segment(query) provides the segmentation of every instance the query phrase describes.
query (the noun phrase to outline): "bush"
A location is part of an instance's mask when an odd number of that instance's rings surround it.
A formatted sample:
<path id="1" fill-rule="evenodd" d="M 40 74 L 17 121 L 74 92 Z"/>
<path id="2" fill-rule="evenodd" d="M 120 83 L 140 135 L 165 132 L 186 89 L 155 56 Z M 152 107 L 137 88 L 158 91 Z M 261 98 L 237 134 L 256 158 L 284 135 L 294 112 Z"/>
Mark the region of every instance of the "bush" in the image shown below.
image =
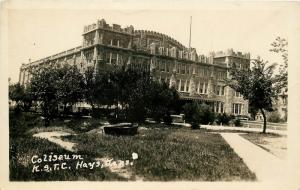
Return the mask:
<path id="1" fill-rule="evenodd" d="M 100 125 L 100 121 L 97 119 L 90 118 L 88 119 L 80 118 L 82 119 L 76 118 L 73 119 L 65 125 L 66 126 L 76 132 L 86 132 L 99 127 Z"/>
<path id="2" fill-rule="evenodd" d="M 141 104 L 139 105 L 135 105 L 129 108 L 125 111 L 124 120 L 124 121 L 126 120 L 127 122 L 138 123 L 144 123 L 145 119 L 146 121 L 146 116 L 147 114 L 145 109 L 143 105 Z"/>
<path id="3" fill-rule="evenodd" d="M 241 120 L 240 119 L 236 119 L 234 122 L 234 124 L 237 128 L 238 127 L 242 126 Z"/>
<path id="4" fill-rule="evenodd" d="M 98 108 L 93 108 L 91 111 L 91 116 L 94 118 L 98 118 L 98 119 L 100 118 L 109 116 L 109 115 L 111 111 L 110 109 Z"/>
<path id="5" fill-rule="evenodd" d="M 39 115 L 37 115 L 27 112 L 22 112 L 17 114 L 13 111 L 9 113 L 9 136 L 18 138 L 17 137 L 25 135 L 25 132 L 30 129 L 35 127 L 39 127 L 43 126 L 42 120 L 41 119 Z"/>
<path id="6" fill-rule="evenodd" d="M 164 115 L 163 120 L 166 125 L 171 125 L 173 121 L 173 119 L 170 114 L 171 113 L 168 113 Z"/>
<path id="7" fill-rule="evenodd" d="M 273 111 L 275 112 L 272 112 L 268 115 L 267 120 L 269 122 L 278 123 L 282 121 L 282 120 L 278 112 L 277 111 Z"/>
<path id="8" fill-rule="evenodd" d="M 220 124 L 224 125 L 229 125 L 229 123 L 232 119 L 232 116 L 225 114 L 227 113 L 221 113 L 223 114 L 218 114 L 216 118 L 216 122 L 219 126 Z"/>
<path id="9" fill-rule="evenodd" d="M 285 113 L 284 118 L 283 116 L 282 122 L 287 122 L 287 113 Z"/>
<path id="10" fill-rule="evenodd" d="M 215 119 L 215 115 L 211 110 L 210 106 L 206 104 L 199 104 L 195 102 L 191 103 L 189 103 L 185 105 L 184 104 L 183 110 L 184 108 L 185 119 L 187 122 L 194 123 L 200 123 L 204 124 L 213 123 Z"/>
<path id="11" fill-rule="evenodd" d="M 196 129 L 200 129 L 200 125 L 197 123 L 191 123 L 191 129 L 195 130 Z"/>

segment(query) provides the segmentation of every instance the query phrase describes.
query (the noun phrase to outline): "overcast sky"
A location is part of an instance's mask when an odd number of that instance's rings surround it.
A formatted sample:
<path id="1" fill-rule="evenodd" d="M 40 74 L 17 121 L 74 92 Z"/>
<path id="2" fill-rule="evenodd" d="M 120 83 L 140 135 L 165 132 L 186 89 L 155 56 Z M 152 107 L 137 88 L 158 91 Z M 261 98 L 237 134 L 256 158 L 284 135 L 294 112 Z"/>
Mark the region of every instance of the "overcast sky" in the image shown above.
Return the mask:
<path id="1" fill-rule="evenodd" d="M 190 15 L 193 17 L 191 46 L 197 49 L 198 54 L 207 54 L 211 51 L 221 51 L 232 47 L 235 51 L 250 52 L 251 58 L 255 58 L 259 55 L 264 59 L 273 62 L 282 60 L 269 51 L 271 42 L 278 36 L 288 38 L 288 16 L 285 9 L 263 7 L 259 8 L 235 7 L 227 10 L 221 9 L 204 9 L 184 11 L 180 10 L 111 10 L 42 10 L 9 10 L 8 17 L 9 31 L 8 41 L 9 75 L 14 83 L 18 81 L 19 69 L 22 63 L 28 63 L 29 58 L 33 61 L 81 45 L 82 41 L 82 34 L 84 25 L 93 23 L 103 18 L 110 24 L 114 23 L 119 24 L 123 27 L 133 25 L 135 29 L 151 30 L 166 34 L 174 38 L 188 47 Z"/>

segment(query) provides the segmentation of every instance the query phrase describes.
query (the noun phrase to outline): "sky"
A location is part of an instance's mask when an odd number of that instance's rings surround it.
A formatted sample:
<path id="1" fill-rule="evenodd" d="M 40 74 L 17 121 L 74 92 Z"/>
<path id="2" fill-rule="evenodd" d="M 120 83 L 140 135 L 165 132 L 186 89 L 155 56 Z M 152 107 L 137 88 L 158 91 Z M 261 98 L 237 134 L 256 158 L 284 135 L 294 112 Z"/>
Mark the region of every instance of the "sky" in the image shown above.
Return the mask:
<path id="1" fill-rule="evenodd" d="M 189 36 L 189 28 L 190 16 L 192 16 L 192 31 L 191 46 L 196 48 L 198 54 L 208 55 L 209 51 L 224 51 L 229 48 L 233 48 L 235 51 L 250 52 L 252 58 L 260 57 L 271 62 L 281 62 L 281 58 L 270 51 L 270 45 L 278 35 L 288 39 L 288 15 L 286 9 L 277 7 L 271 8 L 264 7 L 260 8 L 238 7 L 228 8 L 230 9 L 204 9 L 202 8 L 189 10 L 171 9 L 133 9 L 129 10 L 105 9 L 81 10 L 75 9 L 64 10 L 56 9 L 9 9 L 8 14 L 8 61 L 9 69 L 8 74 L 13 82 L 18 82 L 19 70 L 22 63 L 28 63 L 29 59 L 33 61 L 42 58 L 79 46 L 82 42 L 82 34 L 84 25 L 92 24 L 98 20 L 104 18 L 108 24 L 114 23 L 119 24 L 123 27 L 131 25 L 136 29 L 152 30 L 169 35 L 186 46 L 188 46 Z"/>

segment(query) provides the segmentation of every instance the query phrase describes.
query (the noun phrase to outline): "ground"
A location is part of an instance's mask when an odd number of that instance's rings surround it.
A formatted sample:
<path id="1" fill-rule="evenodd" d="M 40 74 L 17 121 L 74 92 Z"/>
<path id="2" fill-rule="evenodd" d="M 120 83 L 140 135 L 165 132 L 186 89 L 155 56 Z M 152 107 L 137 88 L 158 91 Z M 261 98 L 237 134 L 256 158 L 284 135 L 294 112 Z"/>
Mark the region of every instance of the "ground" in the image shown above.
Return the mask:
<path id="1" fill-rule="evenodd" d="M 17 117 L 10 115 L 10 179 L 15 181 L 42 180 L 95 180 L 99 181 L 106 180 L 124 180 L 165 181 L 183 180 L 206 181 L 223 181 L 240 180 L 247 181 L 256 179 L 255 174 L 249 170 L 243 161 L 234 151 L 222 137 L 220 134 L 205 129 L 195 130 L 185 127 L 168 126 L 161 124 L 142 124 L 139 128 L 139 134 L 135 136 L 125 137 L 108 136 L 102 133 L 100 126 L 103 120 L 87 119 L 60 120 L 53 122 L 51 126 L 47 128 L 40 126 L 38 116 L 25 115 Z M 89 169 L 84 168 L 74 169 L 59 170 L 47 172 L 32 172 L 34 165 L 31 160 L 33 156 L 54 155 L 62 155 L 65 154 L 77 154 L 83 156 L 83 161 L 92 163 L 97 162 L 104 163 L 104 167 Z M 77 162 L 76 160 L 66 161 L 71 166 L 75 166 Z M 124 161 L 128 161 L 128 165 L 124 166 L 120 165 Z M 136 160 L 132 158 L 133 153 L 139 156 Z M 106 164 L 114 161 L 118 164 Z M 63 146 L 62 143 L 67 143 L 67 146 Z"/>
<path id="2" fill-rule="evenodd" d="M 279 158 L 283 160 L 286 158 L 287 150 L 287 139 L 286 135 L 271 134 L 255 133 L 248 133 L 246 134 L 241 134 L 241 136 L 245 138 L 251 142 L 255 144 L 269 152 Z"/>

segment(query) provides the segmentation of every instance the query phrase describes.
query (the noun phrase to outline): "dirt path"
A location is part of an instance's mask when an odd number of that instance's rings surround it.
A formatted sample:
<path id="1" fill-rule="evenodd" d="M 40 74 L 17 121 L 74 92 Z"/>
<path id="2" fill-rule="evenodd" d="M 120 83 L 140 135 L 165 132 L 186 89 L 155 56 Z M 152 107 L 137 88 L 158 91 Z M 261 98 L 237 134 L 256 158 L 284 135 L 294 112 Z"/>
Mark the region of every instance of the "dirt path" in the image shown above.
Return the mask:
<path id="1" fill-rule="evenodd" d="M 73 152 L 77 152 L 76 151 L 74 148 L 76 145 L 76 143 L 68 142 L 69 141 L 64 141 L 59 137 L 64 136 L 72 135 L 69 133 L 60 131 L 55 131 L 51 132 L 41 132 L 33 135 L 33 137 L 37 137 L 49 140 L 49 141 L 54 143 L 69 151 Z"/>

